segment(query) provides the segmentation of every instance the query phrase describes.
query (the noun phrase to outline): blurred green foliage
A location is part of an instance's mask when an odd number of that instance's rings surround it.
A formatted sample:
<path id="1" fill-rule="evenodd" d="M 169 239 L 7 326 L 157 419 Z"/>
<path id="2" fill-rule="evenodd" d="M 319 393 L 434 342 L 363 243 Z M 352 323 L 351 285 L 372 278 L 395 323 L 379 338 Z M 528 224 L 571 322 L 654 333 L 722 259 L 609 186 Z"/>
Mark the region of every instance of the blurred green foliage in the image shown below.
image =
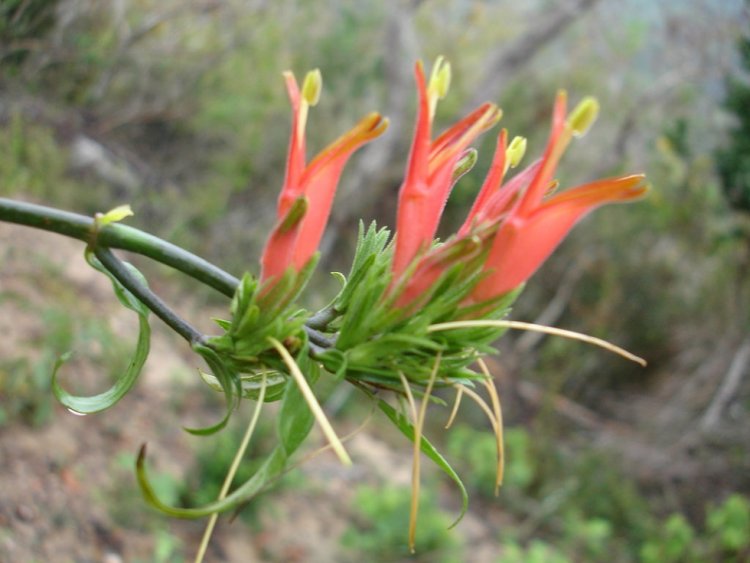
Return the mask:
<path id="1" fill-rule="evenodd" d="M 4 0 L 0 5 L 0 43 L 3 47 L 0 57 L 0 62 L 6 65 L 15 66 L 22 62 L 34 40 L 43 36 L 52 28 L 55 20 L 55 11 L 59 2 L 55 0 Z"/>
<path id="2" fill-rule="evenodd" d="M 68 149 L 57 137 L 53 128 L 48 125 L 26 120 L 18 113 L 12 113 L 7 127 L 0 127 L 0 144 L 5 148 L 0 155 L 0 197 L 21 197 L 41 202 L 50 202 L 62 208 L 90 214 L 111 208 L 114 191 L 92 177 L 81 177 L 71 173 L 69 163 L 70 154 Z"/>
<path id="3" fill-rule="evenodd" d="M 135 463 L 135 456 L 131 453 L 122 452 L 113 462 L 109 471 L 117 476 L 112 485 L 98 492 L 108 510 L 110 516 L 117 526 L 123 529 L 149 533 L 153 541 L 152 554 L 149 559 L 138 559 L 134 561 L 151 561 L 155 563 L 180 563 L 185 560 L 185 547 L 182 539 L 170 531 L 170 524 L 155 512 L 145 511 L 142 497 L 133 477 L 132 469 Z M 167 473 L 159 473 L 152 475 L 152 483 L 160 497 L 170 502 L 176 502 L 179 497 L 182 484 L 174 477 Z"/>
<path id="4" fill-rule="evenodd" d="M 362 557 L 370 561 L 384 562 L 398 561 L 409 558 L 407 539 L 409 520 L 411 492 L 409 488 L 391 485 L 381 486 L 362 485 L 356 490 L 354 504 L 354 519 L 342 538 L 342 544 L 356 554 L 351 557 Z M 433 561 L 445 563 L 462 561 L 461 548 L 457 535 L 452 533 L 448 529 L 452 522 L 451 516 L 440 509 L 437 499 L 437 491 L 434 483 L 425 483 L 420 498 L 420 507 L 416 540 L 416 555 L 410 559 L 418 561 Z"/>
<path id="5" fill-rule="evenodd" d="M 653 532 L 641 548 L 640 553 L 641 560 L 645 563 L 697 563 L 701 561 L 745 562 L 750 554 L 750 498 L 734 493 L 721 504 L 710 506 L 705 517 L 705 525 L 698 531 L 680 514 L 673 514 L 666 519 L 662 526 Z"/>
<path id="6" fill-rule="evenodd" d="M 457 470 L 469 479 L 467 484 L 486 498 L 481 503 L 498 503 L 513 515 L 517 525 L 506 527 L 501 536 L 502 554 L 497 563 L 536 561 L 641 561 L 645 563 L 668 563 L 710 561 L 742 561 L 750 552 L 750 498 L 737 494 L 729 496 L 724 502 L 709 506 L 702 527 L 696 528 L 681 513 L 673 513 L 662 521 L 658 504 L 639 491 L 633 478 L 615 468 L 604 454 L 583 451 L 569 456 L 553 443 L 545 442 L 532 449 L 528 431 L 518 428 L 506 429 L 506 472 L 499 498 L 494 499 L 495 443 L 493 433 L 474 430 L 464 424 L 452 429 L 448 444 L 449 458 L 457 460 Z M 541 441 L 537 431 L 535 442 Z"/>

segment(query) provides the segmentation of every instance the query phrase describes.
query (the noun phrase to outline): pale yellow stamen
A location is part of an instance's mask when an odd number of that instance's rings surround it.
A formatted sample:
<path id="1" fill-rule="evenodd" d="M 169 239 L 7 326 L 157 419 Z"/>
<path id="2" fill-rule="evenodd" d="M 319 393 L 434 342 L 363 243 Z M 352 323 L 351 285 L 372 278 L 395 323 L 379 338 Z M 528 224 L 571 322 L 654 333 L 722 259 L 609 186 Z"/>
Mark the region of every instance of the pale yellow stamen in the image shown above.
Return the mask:
<path id="1" fill-rule="evenodd" d="M 305 378 L 294 359 L 284 346 L 280 342 L 274 338 L 269 336 L 267 340 L 278 352 L 298 386 L 308 405 L 332 448 L 340 460 L 345 465 L 351 465 L 352 461 L 335 432 Z"/>
<path id="2" fill-rule="evenodd" d="M 435 324 L 428 327 L 427 332 L 434 332 L 465 328 L 472 328 L 491 327 L 530 331 L 559 336 L 570 339 L 585 342 L 600 347 L 646 367 L 647 362 L 642 358 L 631 353 L 620 347 L 601 339 L 573 331 L 518 321 L 498 320 L 469 320 L 467 321 L 455 321 Z"/>
<path id="3" fill-rule="evenodd" d="M 524 137 L 517 136 L 514 137 L 506 150 L 505 173 L 510 168 L 515 168 L 524 157 L 527 146 L 527 139 Z"/>
<path id="4" fill-rule="evenodd" d="M 599 112 L 599 103 L 595 98 L 588 96 L 581 101 L 571 113 L 568 119 L 567 124 L 571 131 L 573 136 L 580 137 L 584 135 L 595 121 Z"/>
<path id="5" fill-rule="evenodd" d="M 304 138 L 309 109 L 317 104 L 319 100 L 322 87 L 322 76 L 319 69 L 315 69 L 306 74 L 301 91 L 297 121 L 297 137 L 299 145 L 304 144 Z"/>
<path id="6" fill-rule="evenodd" d="M 430 120 L 433 120 L 438 100 L 442 99 L 446 96 L 450 86 L 451 76 L 451 65 L 445 61 L 444 57 L 438 56 L 433 66 L 427 89 L 429 104 L 429 110 Z"/>
<path id="7" fill-rule="evenodd" d="M 448 420 L 444 428 L 448 430 L 454 421 L 458 411 L 461 401 L 463 394 L 463 386 L 459 386 L 457 390 L 453 408 L 451 412 Z"/>
<path id="8" fill-rule="evenodd" d="M 497 424 L 496 429 L 497 451 L 497 467 L 495 487 L 495 495 L 499 495 L 499 489 L 502 484 L 504 476 L 505 459 L 503 434 L 504 428 L 500 401 L 494 381 L 484 361 L 480 358 L 478 361 L 480 368 L 486 377 L 483 381 L 490 397 Z"/>
<path id="9" fill-rule="evenodd" d="M 319 69 L 315 69 L 308 72 L 304 80 L 301 92 L 302 98 L 304 100 L 312 107 L 318 103 L 322 89 L 322 76 Z"/>

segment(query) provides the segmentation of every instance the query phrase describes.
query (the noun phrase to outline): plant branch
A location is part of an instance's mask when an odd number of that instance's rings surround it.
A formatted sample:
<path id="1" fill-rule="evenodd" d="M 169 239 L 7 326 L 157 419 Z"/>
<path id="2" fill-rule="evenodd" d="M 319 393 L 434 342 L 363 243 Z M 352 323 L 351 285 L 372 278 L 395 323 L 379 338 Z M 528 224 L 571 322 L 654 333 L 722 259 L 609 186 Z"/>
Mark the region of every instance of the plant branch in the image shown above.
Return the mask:
<path id="1" fill-rule="evenodd" d="M 99 246 L 94 249 L 94 253 L 97 258 L 125 288 L 129 291 L 172 329 L 188 341 L 191 345 L 203 341 L 205 336 L 171 310 L 163 300 L 154 293 L 144 284 L 139 281 L 128 269 L 125 264 L 114 255 L 110 249 Z"/>
<path id="2" fill-rule="evenodd" d="M 132 252 L 145 256 L 175 269 L 197 280 L 231 298 L 234 294 L 239 282 L 237 278 L 205 260 L 177 246 L 138 229 L 117 223 L 107 225 L 95 231 L 93 218 L 44 206 L 4 198 L 0 198 L 0 220 L 33 227 L 57 233 L 83 241 L 94 246 L 100 245 Z"/>
<path id="3" fill-rule="evenodd" d="M 240 282 L 237 278 L 211 263 L 171 243 L 136 228 L 116 223 L 111 223 L 97 229 L 94 218 L 45 206 L 0 197 L 0 221 L 23 225 L 52 232 L 80 240 L 94 248 L 96 256 L 113 274 L 120 282 L 167 324 L 188 340 L 203 337 L 200 333 L 171 311 L 163 301 L 130 274 L 119 259 L 109 249 L 113 248 L 128 251 L 145 256 L 179 271 L 231 298 Z M 312 316 L 305 327 L 312 342 L 319 351 L 334 346 L 334 340 L 315 329 L 323 329 L 337 314 L 335 310 L 326 308 Z"/>

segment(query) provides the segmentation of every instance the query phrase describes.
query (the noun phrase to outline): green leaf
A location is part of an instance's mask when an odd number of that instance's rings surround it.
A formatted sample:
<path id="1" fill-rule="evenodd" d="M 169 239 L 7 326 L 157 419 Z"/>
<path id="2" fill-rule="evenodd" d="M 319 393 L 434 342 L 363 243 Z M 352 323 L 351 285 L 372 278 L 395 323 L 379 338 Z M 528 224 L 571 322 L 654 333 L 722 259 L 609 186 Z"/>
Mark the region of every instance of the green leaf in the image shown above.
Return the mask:
<path id="1" fill-rule="evenodd" d="M 420 450 L 437 465 L 447 476 L 451 478 L 458 487 L 462 498 L 462 508 L 458 517 L 449 528 L 453 528 L 459 523 L 466 513 L 468 508 L 468 494 L 466 489 L 459 476 L 446 460 L 423 435 L 420 441 Z M 414 426 L 402 415 L 386 402 L 378 398 L 378 406 L 401 432 L 413 443 L 415 438 Z"/>
<path id="2" fill-rule="evenodd" d="M 146 448 L 145 443 L 141 448 L 136 463 L 136 474 L 137 480 L 146 501 L 154 508 L 172 517 L 188 519 L 204 517 L 212 514 L 230 510 L 248 502 L 276 479 L 284 473 L 288 457 L 280 445 L 275 448 L 252 477 L 229 495 L 222 500 L 212 502 L 200 507 L 188 508 L 174 507 L 164 503 L 159 499 L 153 487 L 150 483 L 145 468 L 145 460 Z"/>
<path id="3" fill-rule="evenodd" d="M 57 399 L 67 408 L 72 411 L 83 414 L 91 414 L 105 410 L 115 404 L 132 389 L 148 356 L 150 345 L 150 327 L 148 321 L 149 309 L 126 289 L 113 276 L 95 257 L 91 251 L 87 250 L 85 256 L 88 263 L 94 268 L 109 277 L 112 282 L 115 294 L 120 302 L 127 308 L 137 313 L 139 318 L 139 333 L 135 351 L 128 366 L 112 387 L 105 392 L 92 396 L 77 396 L 69 393 L 60 386 L 57 378 L 57 374 L 60 368 L 70 357 L 70 353 L 62 355 L 54 365 L 52 376 L 52 390 Z M 129 263 L 124 263 L 145 286 L 146 281 L 142 274 Z"/>

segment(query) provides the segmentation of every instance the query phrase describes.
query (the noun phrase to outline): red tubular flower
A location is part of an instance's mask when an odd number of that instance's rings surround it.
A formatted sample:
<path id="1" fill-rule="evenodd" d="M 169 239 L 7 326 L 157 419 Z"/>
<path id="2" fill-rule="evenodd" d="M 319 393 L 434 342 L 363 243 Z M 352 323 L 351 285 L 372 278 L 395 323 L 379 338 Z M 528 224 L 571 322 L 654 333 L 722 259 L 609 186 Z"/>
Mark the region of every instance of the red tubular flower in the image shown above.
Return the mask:
<path id="1" fill-rule="evenodd" d="M 472 300 L 478 302 L 498 296 L 511 290 L 527 280 L 541 265 L 578 221 L 595 208 L 607 203 L 624 202 L 638 198 L 646 192 L 643 174 L 600 180 L 551 196 L 547 196 L 558 161 L 572 136 L 583 134 L 596 117 L 598 106 L 592 98 L 584 100 L 566 121 L 566 95 L 561 91 L 556 101 L 550 138 L 542 160 L 536 167 L 533 178 L 524 192 L 502 218 L 496 216 L 500 223 L 484 267 L 489 275 L 479 283 L 472 294 Z M 498 210 L 488 210 L 490 216 Z"/>
<path id="2" fill-rule="evenodd" d="M 450 67 L 439 58 L 433 69 L 429 84 L 427 84 L 421 63 L 417 63 L 415 70 L 418 93 L 418 106 L 415 132 L 404 182 L 400 188 L 397 221 L 397 232 L 393 265 L 394 283 L 420 251 L 427 250 L 432 244 L 442 212 L 451 189 L 456 180 L 455 170 L 469 145 L 477 136 L 497 122 L 501 115 L 499 108 L 489 103 L 483 105 L 439 136 L 435 141 L 431 140 L 432 122 L 437 101 L 446 94 L 450 78 Z"/>
<path id="3" fill-rule="evenodd" d="M 500 131 L 497 147 L 486 178 L 464 223 L 456 235 L 442 245 L 430 249 L 441 212 L 453 181 L 453 173 L 468 144 L 480 133 L 497 120 L 500 111 L 490 105 L 484 106 L 460 122 L 433 143 L 429 139 L 434 100 L 430 98 L 431 89 L 426 88 L 421 66 L 417 65 L 417 82 L 420 102 L 416 131 L 405 182 L 400 193 L 392 285 L 398 290 L 395 306 L 412 307 L 429 298 L 429 291 L 446 270 L 456 263 L 482 258 L 485 263 L 478 265 L 486 275 L 473 290 L 467 302 L 477 303 L 497 297 L 519 286 L 533 274 L 579 220 L 592 210 L 606 203 L 623 202 L 640 197 L 646 191 L 643 174 L 597 181 L 551 196 L 556 165 L 572 137 L 582 135 L 595 120 L 599 104 L 592 98 L 587 98 L 567 117 L 565 92 L 558 93 L 553 113 L 551 134 L 543 156 L 504 185 L 503 180 L 508 168 L 517 165 L 525 150 L 525 139 L 515 138 L 508 146 L 506 130 Z M 423 254 L 407 279 L 400 275 L 423 249 Z"/>
<path id="4" fill-rule="evenodd" d="M 348 159 L 358 148 L 384 132 L 388 123 L 379 113 L 372 113 L 366 116 L 353 128 L 331 144 L 314 158 L 309 164 L 305 165 L 305 128 L 309 107 L 317 103 L 321 87 L 320 73 L 316 69 L 306 76 L 301 93 L 293 75 L 289 72 L 284 73 L 285 81 L 293 112 L 292 127 L 287 159 L 286 174 L 277 209 L 277 223 L 267 241 L 261 259 L 261 281 L 280 277 L 291 266 L 296 272 L 301 270 L 317 250 L 330 214 L 332 204 L 339 178 Z"/>

